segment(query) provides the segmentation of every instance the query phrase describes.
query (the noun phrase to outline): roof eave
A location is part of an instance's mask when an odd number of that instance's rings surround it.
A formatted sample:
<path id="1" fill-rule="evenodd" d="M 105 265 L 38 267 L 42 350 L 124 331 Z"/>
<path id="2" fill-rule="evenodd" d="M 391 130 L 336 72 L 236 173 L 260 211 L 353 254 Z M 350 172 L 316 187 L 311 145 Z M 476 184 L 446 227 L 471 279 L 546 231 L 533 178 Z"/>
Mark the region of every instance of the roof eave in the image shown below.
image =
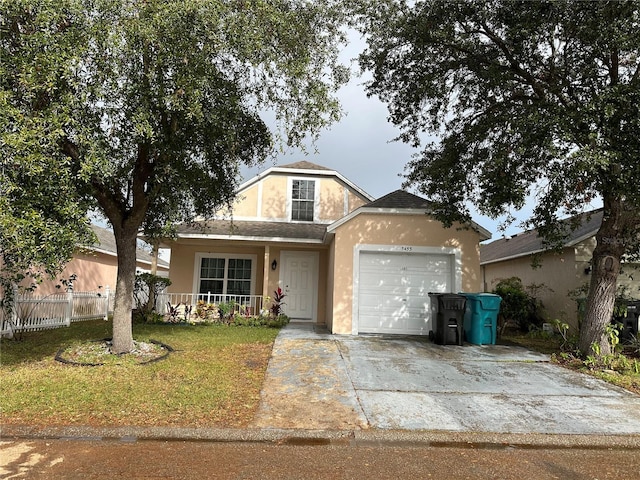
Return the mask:
<path id="1" fill-rule="evenodd" d="M 327 233 L 333 233 L 336 229 L 356 216 L 364 213 L 377 214 L 393 214 L 416 215 L 428 215 L 429 213 L 427 209 L 421 208 L 394 208 L 374 207 L 374 208 L 363 206 L 351 212 L 346 216 L 338 220 L 327 227 Z M 471 223 L 471 227 L 480 234 L 482 241 L 487 240 L 491 238 L 491 233 L 486 229 L 473 221 Z"/>
<path id="2" fill-rule="evenodd" d="M 195 239 L 218 240 L 241 241 L 254 241 L 261 242 L 284 243 L 301 243 L 322 244 L 324 239 L 295 238 L 297 237 L 279 237 L 257 236 L 230 235 L 218 234 L 188 234 L 180 233 L 176 236 L 180 239 Z"/>
<path id="3" fill-rule="evenodd" d="M 99 248 L 95 247 L 90 247 L 82 246 L 81 249 L 85 251 L 90 252 L 101 254 L 117 258 L 117 253 Z M 153 261 L 142 259 L 136 257 L 136 263 L 142 263 L 151 265 Z M 168 269 L 169 267 L 168 265 L 164 265 L 158 264 L 159 267 Z"/>
<path id="4" fill-rule="evenodd" d="M 537 249 L 524 252 L 517 254 L 499 258 L 483 262 L 481 260 L 481 265 L 506 261 L 547 252 L 554 251 L 550 248 L 545 249 Z M 573 247 L 582 242 L 593 237 L 597 233 L 597 229 L 590 232 L 579 237 L 564 244 L 562 248 L 569 248 Z"/>
<path id="5" fill-rule="evenodd" d="M 535 255 L 541 253 L 547 252 L 550 250 L 540 249 L 533 251 L 525 252 L 509 256 L 486 261 L 481 261 L 480 266 L 489 264 L 502 262 Z"/>

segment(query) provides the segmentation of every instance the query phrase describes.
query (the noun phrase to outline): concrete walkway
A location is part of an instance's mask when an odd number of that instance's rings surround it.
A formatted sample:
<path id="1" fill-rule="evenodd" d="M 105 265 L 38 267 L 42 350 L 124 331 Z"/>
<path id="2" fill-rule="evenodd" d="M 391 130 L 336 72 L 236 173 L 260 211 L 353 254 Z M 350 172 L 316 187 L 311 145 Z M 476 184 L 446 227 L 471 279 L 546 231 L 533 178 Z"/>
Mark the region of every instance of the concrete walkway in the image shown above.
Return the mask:
<path id="1" fill-rule="evenodd" d="M 423 338 L 367 335 L 355 336 L 337 336 L 315 331 L 311 324 L 290 324 L 281 331 L 275 343 L 258 414 L 252 428 L 264 429 L 350 430 L 357 431 L 369 429 L 419 431 L 531 434 L 640 435 L 640 397 L 603 381 L 550 364 L 547 356 L 516 347 L 498 346 L 438 346 Z"/>

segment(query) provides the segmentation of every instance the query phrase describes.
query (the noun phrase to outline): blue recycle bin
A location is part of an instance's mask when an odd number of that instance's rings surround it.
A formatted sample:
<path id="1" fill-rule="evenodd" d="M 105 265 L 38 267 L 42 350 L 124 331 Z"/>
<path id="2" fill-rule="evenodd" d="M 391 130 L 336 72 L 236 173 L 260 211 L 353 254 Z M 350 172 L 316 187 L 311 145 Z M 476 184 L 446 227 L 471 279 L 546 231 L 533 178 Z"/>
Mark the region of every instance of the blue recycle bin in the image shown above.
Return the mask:
<path id="1" fill-rule="evenodd" d="M 479 345 L 490 344 L 496 344 L 497 334 L 497 319 L 502 298 L 496 294 L 480 293 L 461 293 L 467 300 L 463 323 L 466 341 L 470 343 Z"/>

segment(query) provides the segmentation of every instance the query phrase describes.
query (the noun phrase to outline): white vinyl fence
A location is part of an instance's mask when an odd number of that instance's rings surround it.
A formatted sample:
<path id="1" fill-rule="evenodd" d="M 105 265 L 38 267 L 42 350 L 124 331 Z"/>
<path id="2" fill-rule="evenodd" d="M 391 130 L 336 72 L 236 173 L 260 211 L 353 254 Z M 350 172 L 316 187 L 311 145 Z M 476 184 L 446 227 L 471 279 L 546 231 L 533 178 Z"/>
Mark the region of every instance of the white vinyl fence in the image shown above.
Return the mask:
<path id="1" fill-rule="evenodd" d="M 10 315 L 6 307 L 0 309 L 0 336 L 12 337 L 16 332 L 40 330 L 69 326 L 71 322 L 104 318 L 106 320 L 109 313 L 113 313 L 114 296 L 107 287 L 104 292 L 71 292 L 41 296 L 29 294 L 20 294 L 14 290 L 15 305 Z"/>
<path id="2" fill-rule="evenodd" d="M 214 304 L 219 305 L 223 303 L 232 303 L 236 311 L 249 315 L 258 315 L 267 306 L 263 305 L 264 297 L 259 295 L 212 294 L 211 293 L 162 293 L 158 295 L 156 302 L 156 309 L 158 313 L 166 314 L 168 309 L 168 303 L 174 307 L 180 305 L 196 307 L 199 301 L 207 304 Z"/>

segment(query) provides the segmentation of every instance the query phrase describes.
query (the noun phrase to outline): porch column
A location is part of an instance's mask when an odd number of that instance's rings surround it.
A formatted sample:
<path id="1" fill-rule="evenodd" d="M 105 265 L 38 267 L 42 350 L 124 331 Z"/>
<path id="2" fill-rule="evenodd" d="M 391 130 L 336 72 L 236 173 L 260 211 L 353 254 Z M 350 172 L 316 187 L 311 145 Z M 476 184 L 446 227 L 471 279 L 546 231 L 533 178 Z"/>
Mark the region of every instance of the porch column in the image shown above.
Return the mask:
<path id="1" fill-rule="evenodd" d="M 263 297 L 269 296 L 269 276 L 271 267 L 270 254 L 270 247 L 268 244 L 265 248 L 264 254 L 263 277 L 263 289 L 262 293 Z"/>

